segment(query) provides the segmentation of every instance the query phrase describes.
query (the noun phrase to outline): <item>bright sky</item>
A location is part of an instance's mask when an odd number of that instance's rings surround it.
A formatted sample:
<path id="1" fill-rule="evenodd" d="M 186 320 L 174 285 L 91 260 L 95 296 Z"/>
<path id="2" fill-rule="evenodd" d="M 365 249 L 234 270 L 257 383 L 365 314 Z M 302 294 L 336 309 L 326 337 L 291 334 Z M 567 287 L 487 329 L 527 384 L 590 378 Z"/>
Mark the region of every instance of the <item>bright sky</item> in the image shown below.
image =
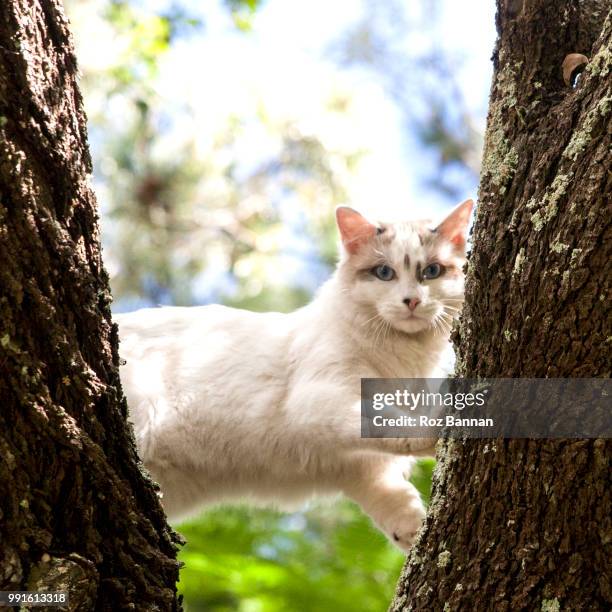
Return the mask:
<path id="1" fill-rule="evenodd" d="M 203 150 L 230 114 L 254 118 L 254 105 L 259 101 L 273 120 L 297 120 L 302 131 L 313 130 L 328 146 L 346 150 L 356 146 L 371 151 L 352 182 L 350 197 L 352 205 L 364 211 L 390 216 L 405 215 L 407 203 L 420 215 L 423 209 L 433 213 L 451 204 L 433 190 L 423 188 L 423 179 L 432 164 L 402 127 L 400 111 L 372 76 L 362 71 L 340 67 L 330 59 L 327 50 L 351 24 L 358 22 L 367 0 L 265 0 L 255 15 L 252 33 L 238 32 L 226 7 L 219 0 L 202 3 L 196 0 L 184 3 L 205 22 L 204 34 L 180 40 L 162 62 L 158 91 L 168 109 L 189 106 L 195 110 L 193 117 L 183 116 L 183 133 L 196 134 Z M 492 68 L 490 60 L 494 37 L 494 0 L 474 0 L 467 2 L 440 0 L 440 23 L 439 38 L 450 55 L 457 57 L 458 82 L 466 102 L 483 129 Z M 79 42 L 79 56 L 82 64 L 101 67 L 120 51 L 116 40 L 106 44 L 99 20 L 90 21 L 91 33 L 85 31 Z M 268 140 L 255 119 L 241 144 L 241 163 L 247 165 L 275 148 L 278 143 Z M 349 92 L 355 100 L 348 117 L 342 122 L 325 111 L 325 104 L 333 94 Z M 431 41 L 413 32 L 408 44 L 426 47 Z M 167 0 L 142 0 L 146 9 L 167 7 Z M 411 11 L 428 4 L 412 2 L 406 6 Z M 180 130 L 174 136 L 180 140 Z"/>
<path id="2" fill-rule="evenodd" d="M 374 79 L 359 71 L 341 68 L 326 56 L 326 50 L 350 24 L 360 20 L 365 0 L 267 0 L 255 15 L 252 32 L 246 35 L 236 31 L 226 8 L 219 4 L 194 2 L 193 7 L 205 20 L 205 36 L 182 41 L 164 60 L 159 92 L 171 100 L 187 100 L 196 108 L 206 109 L 195 118 L 199 140 L 203 147 L 230 113 L 248 117 L 257 99 L 275 119 L 297 118 L 302 130 L 312 129 L 331 148 L 365 147 L 370 151 L 351 184 L 350 203 L 363 212 L 392 217 L 405 216 L 409 204 L 409 214 L 423 215 L 423 209 L 431 216 L 450 205 L 439 193 L 423 188 L 422 182 L 429 163 L 402 129 L 400 112 Z M 441 0 L 440 37 L 448 51 L 457 58 L 458 81 L 469 108 L 478 119 L 483 130 L 492 68 L 490 60 L 494 38 L 494 0 L 476 0 L 466 3 Z M 332 93 L 353 92 L 354 104 L 347 119 L 342 122 L 322 111 Z M 254 164 L 266 149 L 275 147 L 254 124 L 251 138 L 240 144 L 244 163 L 251 158 Z M 428 44 L 415 38 L 413 44 Z M 185 129 L 195 129 L 193 123 Z"/>

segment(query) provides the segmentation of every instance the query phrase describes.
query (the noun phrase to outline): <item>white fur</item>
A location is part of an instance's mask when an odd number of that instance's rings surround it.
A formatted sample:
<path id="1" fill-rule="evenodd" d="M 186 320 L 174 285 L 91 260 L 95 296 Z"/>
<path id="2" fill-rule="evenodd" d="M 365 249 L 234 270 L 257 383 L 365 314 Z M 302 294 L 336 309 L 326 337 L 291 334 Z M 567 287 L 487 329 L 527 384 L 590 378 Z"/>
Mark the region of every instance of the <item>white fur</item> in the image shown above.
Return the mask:
<path id="1" fill-rule="evenodd" d="M 407 480 L 414 454 L 429 454 L 433 441 L 409 439 L 365 439 L 360 436 L 360 378 L 365 377 L 426 377 L 432 375 L 448 342 L 448 319 L 457 310 L 444 310 L 444 299 L 461 300 L 464 276 L 418 284 L 411 269 L 399 271 L 406 252 L 414 265 L 431 257 L 418 240 L 416 225 L 404 224 L 390 227 L 386 239 L 393 228 L 392 241 L 385 245 L 372 241 L 374 251 L 399 270 L 398 280 L 386 283 L 356 271 L 368 254 L 344 255 L 334 276 L 325 284 L 311 304 L 290 314 L 256 313 L 219 306 L 147 309 L 120 316 L 121 356 L 127 361 L 120 371 L 141 458 L 163 492 L 162 502 L 171 520 L 184 517 L 211 503 L 240 501 L 294 508 L 313 495 L 343 493 L 358 503 L 390 538 L 407 551 L 421 523 L 424 510 L 417 491 Z M 415 293 L 422 299 L 420 324 L 406 323 L 404 296 Z"/>

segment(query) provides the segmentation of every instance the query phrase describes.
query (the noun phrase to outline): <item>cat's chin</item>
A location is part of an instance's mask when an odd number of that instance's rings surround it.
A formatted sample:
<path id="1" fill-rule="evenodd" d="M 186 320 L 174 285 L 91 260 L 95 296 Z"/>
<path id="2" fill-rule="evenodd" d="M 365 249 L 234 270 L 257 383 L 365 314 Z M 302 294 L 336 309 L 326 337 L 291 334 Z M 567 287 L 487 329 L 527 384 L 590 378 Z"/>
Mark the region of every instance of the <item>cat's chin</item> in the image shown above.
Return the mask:
<path id="1" fill-rule="evenodd" d="M 392 322 L 393 327 L 399 331 L 410 334 L 418 333 L 430 328 L 431 324 L 428 320 L 418 317 L 413 317 L 401 319 L 397 319 Z"/>

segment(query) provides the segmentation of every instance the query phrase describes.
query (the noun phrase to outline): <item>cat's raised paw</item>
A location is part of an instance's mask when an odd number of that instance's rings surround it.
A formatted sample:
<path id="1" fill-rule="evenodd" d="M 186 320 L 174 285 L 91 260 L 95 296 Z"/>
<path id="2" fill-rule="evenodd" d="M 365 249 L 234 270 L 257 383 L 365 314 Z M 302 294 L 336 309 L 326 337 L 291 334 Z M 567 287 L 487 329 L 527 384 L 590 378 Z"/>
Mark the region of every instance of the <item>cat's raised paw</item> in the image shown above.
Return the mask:
<path id="1" fill-rule="evenodd" d="M 409 506 L 399 515 L 395 517 L 395 520 L 389 522 L 384 531 L 392 542 L 403 551 L 408 552 L 412 546 L 423 521 L 425 514 L 424 509 L 413 504 Z"/>

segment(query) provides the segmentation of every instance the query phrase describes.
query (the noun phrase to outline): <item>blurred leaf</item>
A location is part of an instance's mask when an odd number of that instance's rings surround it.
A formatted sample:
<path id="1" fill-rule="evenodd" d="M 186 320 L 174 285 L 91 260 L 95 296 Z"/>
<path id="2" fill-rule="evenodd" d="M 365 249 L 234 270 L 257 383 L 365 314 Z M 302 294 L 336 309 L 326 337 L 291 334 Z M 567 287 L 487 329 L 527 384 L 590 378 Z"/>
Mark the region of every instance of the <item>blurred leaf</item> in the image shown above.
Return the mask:
<path id="1" fill-rule="evenodd" d="M 252 28 L 252 21 L 256 11 L 263 1 L 259 0 L 225 0 L 225 3 L 230 10 L 234 23 L 239 30 L 246 32 L 250 31 Z"/>
<path id="2" fill-rule="evenodd" d="M 419 491 L 423 500 L 426 505 L 429 505 L 432 477 L 436 462 L 434 458 L 421 458 L 416 464 L 412 472 L 410 480 Z"/>

